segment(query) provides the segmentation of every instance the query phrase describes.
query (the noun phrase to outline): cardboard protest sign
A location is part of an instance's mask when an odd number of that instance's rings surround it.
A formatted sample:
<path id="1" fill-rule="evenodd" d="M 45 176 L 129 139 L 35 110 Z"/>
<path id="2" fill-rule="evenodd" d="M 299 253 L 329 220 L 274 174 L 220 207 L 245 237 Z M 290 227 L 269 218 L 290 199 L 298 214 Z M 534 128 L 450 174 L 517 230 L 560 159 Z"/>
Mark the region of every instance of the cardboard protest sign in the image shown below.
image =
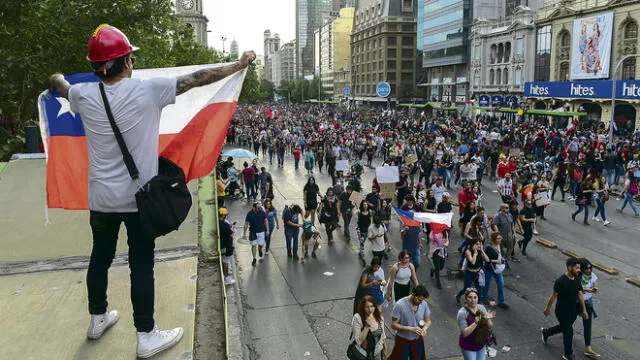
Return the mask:
<path id="1" fill-rule="evenodd" d="M 361 201 L 365 198 L 364 197 L 362 193 L 360 192 L 353 191 L 350 196 L 349 199 L 351 201 L 357 206 L 359 206 Z"/>
<path id="2" fill-rule="evenodd" d="M 336 171 L 349 171 L 350 167 L 349 166 L 349 161 L 347 160 L 338 160 L 336 161 L 336 165 L 335 167 Z"/>
<path id="3" fill-rule="evenodd" d="M 380 187 L 380 197 L 383 199 L 395 199 L 396 194 L 394 193 L 396 192 L 395 183 L 379 183 Z"/>
<path id="4" fill-rule="evenodd" d="M 406 160 L 407 164 L 414 164 L 418 162 L 417 154 L 409 154 L 408 156 L 407 154 Z"/>

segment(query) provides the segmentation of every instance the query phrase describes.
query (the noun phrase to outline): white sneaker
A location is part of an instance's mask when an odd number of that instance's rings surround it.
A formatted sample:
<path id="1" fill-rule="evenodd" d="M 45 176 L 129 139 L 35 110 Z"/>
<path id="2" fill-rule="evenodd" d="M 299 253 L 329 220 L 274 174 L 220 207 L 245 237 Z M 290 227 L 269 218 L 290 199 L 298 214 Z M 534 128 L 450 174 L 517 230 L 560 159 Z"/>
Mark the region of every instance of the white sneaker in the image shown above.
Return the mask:
<path id="1" fill-rule="evenodd" d="M 593 217 L 593 220 L 597 222 L 600 222 L 601 220 L 599 218 L 595 217 Z"/>
<path id="2" fill-rule="evenodd" d="M 231 285 L 235 283 L 235 279 L 234 279 L 230 276 L 228 276 L 224 278 L 224 281 L 225 285 Z"/>
<path id="3" fill-rule="evenodd" d="M 116 310 L 112 310 L 100 315 L 91 315 L 90 325 L 87 331 L 87 338 L 94 340 L 99 339 L 105 331 L 116 323 L 119 319 L 119 315 Z"/>
<path id="4" fill-rule="evenodd" d="M 603 223 L 603 226 L 606 226 L 610 224 L 611 222 L 607 220 L 606 219 Z"/>
<path id="5" fill-rule="evenodd" d="M 157 326 L 154 326 L 153 330 L 149 332 L 137 332 L 137 349 L 136 353 L 138 358 L 148 358 L 174 346 L 180 341 L 183 335 L 183 328 L 181 327 L 175 328 L 171 330 L 164 330 L 162 331 L 158 330 Z"/>
<path id="6" fill-rule="evenodd" d="M 533 232 L 534 235 L 538 235 L 539 234 L 537 230 L 534 229 Z"/>

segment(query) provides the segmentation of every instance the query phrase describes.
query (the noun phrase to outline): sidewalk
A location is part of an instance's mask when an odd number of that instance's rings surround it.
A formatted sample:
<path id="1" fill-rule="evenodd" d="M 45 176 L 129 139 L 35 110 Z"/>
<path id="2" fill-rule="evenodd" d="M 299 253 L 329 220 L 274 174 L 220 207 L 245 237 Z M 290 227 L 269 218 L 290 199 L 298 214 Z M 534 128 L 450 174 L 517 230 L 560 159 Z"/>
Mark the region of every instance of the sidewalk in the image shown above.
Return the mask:
<path id="1" fill-rule="evenodd" d="M 45 160 L 16 160 L 9 162 L 0 174 L 0 228 L 2 232 L 0 247 L 0 320 L 5 330 L 0 338 L 0 359 L 135 359 L 136 339 L 129 293 L 130 283 L 126 257 L 127 249 L 125 227 L 121 229 L 115 262 L 110 271 L 109 307 L 120 311 L 120 321 L 98 341 L 90 341 L 85 338 L 89 319 L 87 308 L 85 277 L 91 246 L 91 238 L 87 211 L 48 210 L 50 224 L 45 226 Z M 183 339 L 177 346 L 153 359 L 193 359 L 193 353 L 197 268 L 198 207 L 194 206 L 180 230 L 156 240 L 155 293 L 155 319 L 160 328 L 182 326 L 185 330 Z M 195 192 L 194 183 L 189 186 Z"/>

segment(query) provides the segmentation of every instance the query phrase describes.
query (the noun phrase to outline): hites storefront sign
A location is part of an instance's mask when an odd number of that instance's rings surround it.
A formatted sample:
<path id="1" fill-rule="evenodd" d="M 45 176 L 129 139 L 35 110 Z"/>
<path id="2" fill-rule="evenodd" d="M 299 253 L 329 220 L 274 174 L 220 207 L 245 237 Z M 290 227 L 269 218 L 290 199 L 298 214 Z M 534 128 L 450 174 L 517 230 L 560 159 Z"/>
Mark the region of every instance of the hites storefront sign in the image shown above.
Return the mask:
<path id="1" fill-rule="evenodd" d="M 608 80 L 600 81 L 583 81 L 561 82 L 526 82 L 524 93 L 525 97 L 547 98 L 565 98 L 588 99 L 597 99 L 595 98 L 607 99 L 611 99 L 613 82 Z M 616 82 L 616 89 L 615 96 L 619 99 L 640 100 L 640 80 L 620 80 Z"/>

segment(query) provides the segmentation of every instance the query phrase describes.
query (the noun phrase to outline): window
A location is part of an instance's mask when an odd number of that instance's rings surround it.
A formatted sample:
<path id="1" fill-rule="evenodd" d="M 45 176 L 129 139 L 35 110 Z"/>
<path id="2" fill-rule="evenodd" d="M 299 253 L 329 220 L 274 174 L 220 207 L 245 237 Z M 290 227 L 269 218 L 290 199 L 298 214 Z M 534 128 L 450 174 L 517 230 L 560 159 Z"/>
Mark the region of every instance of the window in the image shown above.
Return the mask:
<path id="1" fill-rule="evenodd" d="M 405 12 L 409 12 L 413 10 L 413 0 L 403 0 L 402 5 L 402 11 Z"/>
<path id="2" fill-rule="evenodd" d="M 514 73 L 514 84 L 517 85 L 522 85 L 522 69 L 517 67 Z"/>
<path id="3" fill-rule="evenodd" d="M 495 73 L 493 69 L 491 69 L 489 73 L 489 84 L 492 85 L 494 84 L 495 78 Z"/>
<path id="4" fill-rule="evenodd" d="M 414 39 L 411 37 L 403 37 L 402 40 L 402 46 L 413 46 L 414 44 Z"/>
<path id="5" fill-rule="evenodd" d="M 550 75 L 551 51 L 551 25 L 547 25 L 537 29 L 536 44 L 536 51 L 534 73 L 534 81 L 549 81 Z"/>
<path id="6" fill-rule="evenodd" d="M 524 56 L 524 38 L 520 38 L 516 40 L 516 55 Z"/>
<path id="7" fill-rule="evenodd" d="M 508 62 L 510 61 L 511 49 L 511 44 L 512 43 L 508 42 L 506 44 L 505 42 L 504 55 L 504 62 Z"/>
<path id="8" fill-rule="evenodd" d="M 381 47 L 383 46 L 383 38 L 379 38 L 378 41 L 379 42 L 378 46 Z"/>
<path id="9" fill-rule="evenodd" d="M 500 43 L 497 48 L 497 61 L 498 63 L 502 63 L 504 59 L 503 60 L 504 52 L 504 45 L 501 43 Z"/>
<path id="10" fill-rule="evenodd" d="M 464 35 L 464 31 L 463 27 L 460 27 L 452 29 L 436 33 L 430 34 L 424 37 L 424 44 L 431 44 L 448 41 L 459 38 L 462 39 Z M 411 42 L 409 45 L 413 44 Z"/>
<path id="11" fill-rule="evenodd" d="M 402 69 L 407 70 L 413 69 L 414 68 L 412 59 L 408 61 L 402 61 Z"/>
<path id="12" fill-rule="evenodd" d="M 402 24 L 402 31 L 405 32 L 413 32 L 413 24 Z"/>
<path id="13" fill-rule="evenodd" d="M 387 57 L 390 58 L 396 58 L 396 48 L 389 48 L 387 51 Z"/>
<path id="14" fill-rule="evenodd" d="M 477 88 L 478 87 L 480 86 L 480 73 L 479 71 L 475 71 L 474 73 L 473 80 L 473 86 Z"/>
<path id="15" fill-rule="evenodd" d="M 480 60 L 481 58 L 481 46 L 482 45 L 478 44 L 474 46 L 474 51 L 473 56 L 474 60 Z"/>
<path id="16" fill-rule="evenodd" d="M 635 80 L 636 68 L 636 58 L 630 58 L 626 60 L 625 60 L 622 65 L 622 79 L 625 80 Z"/>
<path id="17" fill-rule="evenodd" d="M 405 58 L 413 58 L 414 56 L 413 49 L 403 49 L 402 52 L 402 57 Z"/>
<path id="18" fill-rule="evenodd" d="M 388 37 L 387 40 L 388 45 L 393 46 L 395 46 L 397 43 L 397 38 L 395 37 Z"/>
<path id="19" fill-rule="evenodd" d="M 509 84 L 509 71 L 506 67 L 503 72 L 503 82 L 505 85 Z"/>
<path id="20" fill-rule="evenodd" d="M 496 63 L 497 53 L 497 44 L 496 46 L 495 44 L 491 46 L 490 53 L 490 64 L 494 64 Z"/>
<path id="21" fill-rule="evenodd" d="M 396 68 L 396 61 L 394 60 L 388 60 L 387 63 L 387 69 L 391 69 L 395 70 Z"/>
<path id="22" fill-rule="evenodd" d="M 367 82 L 370 82 L 371 80 L 371 74 L 367 74 L 366 76 Z"/>
<path id="23" fill-rule="evenodd" d="M 624 32 L 624 39 L 636 39 L 638 36 L 638 27 L 637 23 L 633 22 L 629 22 L 625 27 Z"/>
<path id="24" fill-rule="evenodd" d="M 497 69 L 496 72 L 495 79 L 495 83 L 499 85 L 499 84 L 503 83 L 501 81 L 501 73 L 502 75 L 501 69 Z"/>
<path id="25" fill-rule="evenodd" d="M 394 72 L 388 72 L 387 75 L 387 81 L 395 81 L 396 79 L 396 73 Z"/>
<path id="26" fill-rule="evenodd" d="M 413 80 L 413 74 L 411 73 L 403 72 L 401 75 L 401 80 L 403 83 L 406 82 L 412 82 Z"/>
<path id="27" fill-rule="evenodd" d="M 565 31 L 561 34 L 560 39 L 560 46 L 564 48 L 565 47 L 569 47 L 571 44 L 571 37 L 568 31 Z"/>
<path id="28" fill-rule="evenodd" d="M 560 64 L 559 73 L 559 78 L 556 80 L 561 81 L 568 81 L 569 79 L 569 64 L 568 62 L 564 62 Z"/>

